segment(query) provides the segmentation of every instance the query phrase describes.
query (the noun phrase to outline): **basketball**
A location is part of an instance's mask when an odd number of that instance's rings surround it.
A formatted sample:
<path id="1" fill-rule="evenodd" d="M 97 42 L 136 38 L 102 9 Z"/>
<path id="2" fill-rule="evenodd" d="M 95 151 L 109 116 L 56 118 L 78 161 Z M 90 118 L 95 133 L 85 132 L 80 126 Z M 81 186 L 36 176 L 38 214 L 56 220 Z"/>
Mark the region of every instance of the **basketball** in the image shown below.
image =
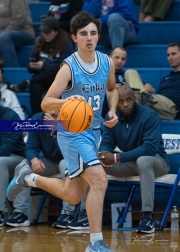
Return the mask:
<path id="1" fill-rule="evenodd" d="M 83 100 L 79 100 L 75 99 L 73 100 L 69 100 L 64 103 L 60 110 L 58 117 L 58 119 L 61 123 L 64 128 L 68 131 L 74 133 L 81 133 L 89 129 L 94 119 L 94 115 L 93 110 L 89 103 Z"/>

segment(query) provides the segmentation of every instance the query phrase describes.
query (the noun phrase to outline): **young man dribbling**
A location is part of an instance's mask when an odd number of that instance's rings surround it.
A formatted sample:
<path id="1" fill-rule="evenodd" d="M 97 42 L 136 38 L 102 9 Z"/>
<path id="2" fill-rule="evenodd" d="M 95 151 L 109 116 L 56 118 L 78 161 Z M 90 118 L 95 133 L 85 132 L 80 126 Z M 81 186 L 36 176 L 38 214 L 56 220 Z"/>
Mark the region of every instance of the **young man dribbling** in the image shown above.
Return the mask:
<path id="1" fill-rule="evenodd" d="M 65 60 L 55 79 L 42 102 L 42 110 L 53 110 L 60 109 L 64 102 L 68 99 L 72 99 L 76 98 L 80 100 L 87 100 L 91 105 L 94 112 L 94 121 L 90 129 L 80 134 L 73 134 L 65 130 L 59 122 L 58 127 L 58 133 L 57 137 L 61 145 L 60 147 L 67 165 L 67 174 L 65 182 L 54 178 L 45 178 L 31 172 L 33 171 L 27 166 L 17 167 L 14 178 L 8 188 L 7 195 L 8 199 L 13 200 L 18 192 L 20 191 L 22 186 L 31 186 L 38 187 L 70 203 L 75 204 L 79 203 L 85 192 L 88 184 L 90 188 L 87 198 L 86 207 L 90 229 L 90 242 L 85 251 L 87 252 L 94 251 L 112 252 L 104 242 L 102 232 L 102 218 L 104 198 L 107 186 L 107 179 L 106 174 L 98 158 L 98 145 L 100 137 L 100 125 L 102 121 L 101 115 L 104 98 L 106 91 L 110 109 L 109 114 L 109 120 L 103 123 L 108 127 L 112 127 L 116 125 L 118 121 L 117 117 L 115 113 L 118 100 L 118 95 L 115 82 L 114 65 L 108 56 L 95 50 L 99 37 L 101 25 L 99 20 L 95 19 L 92 15 L 85 12 L 81 12 L 72 19 L 71 27 L 72 38 L 77 45 L 78 51 L 73 54 Z M 58 98 L 62 95 L 61 99 Z"/>

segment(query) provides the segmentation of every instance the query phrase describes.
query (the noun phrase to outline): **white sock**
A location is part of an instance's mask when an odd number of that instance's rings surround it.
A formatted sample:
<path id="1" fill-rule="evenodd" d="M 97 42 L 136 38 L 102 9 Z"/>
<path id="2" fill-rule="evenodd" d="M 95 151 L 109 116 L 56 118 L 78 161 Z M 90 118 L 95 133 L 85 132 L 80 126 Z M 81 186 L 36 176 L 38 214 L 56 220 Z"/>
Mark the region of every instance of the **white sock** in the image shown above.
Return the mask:
<path id="1" fill-rule="evenodd" d="M 31 174 L 25 175 L 24 180 L 27 182 L 28 186 L 34 187 L 38 187 L 36 185 L 36 180 L 37 176 L 40 176 L 34 173 L 29 173 Z"/>
<path id="2" fill-rule="evenodd" d="M 93 246 L 95 243 L 96 242 L 102 240 L 103 240 L 103 236 L 101 231 L 100 233 L 94 233 L 90 234 L 90 242 Z"/>

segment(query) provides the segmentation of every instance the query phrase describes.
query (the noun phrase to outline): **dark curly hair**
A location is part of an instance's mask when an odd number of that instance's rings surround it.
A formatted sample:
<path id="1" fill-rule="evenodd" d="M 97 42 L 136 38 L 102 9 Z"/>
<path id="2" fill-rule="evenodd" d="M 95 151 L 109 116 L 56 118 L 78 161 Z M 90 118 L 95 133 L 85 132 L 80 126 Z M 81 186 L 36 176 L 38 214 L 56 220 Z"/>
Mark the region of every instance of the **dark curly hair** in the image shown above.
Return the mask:
<path id="1" fill-rule="evenodd" d="M 86 26 L 90 23 L 94 23 L 96 25 L 98 32 L 98 34 L 100 34 L 101 28 L 101 23 L 99 19 L 97 19 L 91 14 L 84 11 L 82 11 L 80 12 L 72 18 L 70 25 L 70 30 L 71 34 L 76 35 L 78 30 Z"/>

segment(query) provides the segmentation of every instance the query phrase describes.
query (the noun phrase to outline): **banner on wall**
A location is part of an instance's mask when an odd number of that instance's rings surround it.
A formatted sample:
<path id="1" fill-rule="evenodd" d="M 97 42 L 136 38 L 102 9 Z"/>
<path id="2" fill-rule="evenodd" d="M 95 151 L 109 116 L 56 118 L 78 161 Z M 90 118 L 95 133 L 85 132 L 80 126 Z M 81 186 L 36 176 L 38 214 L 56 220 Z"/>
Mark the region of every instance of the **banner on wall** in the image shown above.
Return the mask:
<path id="1" fill-rule="evenodd" d="M 164 144 L 165 150 L 167 154 L 171 154 L 180 153 L 180 135 L 178 134 L 162 134 L 162 136 Z"/>

